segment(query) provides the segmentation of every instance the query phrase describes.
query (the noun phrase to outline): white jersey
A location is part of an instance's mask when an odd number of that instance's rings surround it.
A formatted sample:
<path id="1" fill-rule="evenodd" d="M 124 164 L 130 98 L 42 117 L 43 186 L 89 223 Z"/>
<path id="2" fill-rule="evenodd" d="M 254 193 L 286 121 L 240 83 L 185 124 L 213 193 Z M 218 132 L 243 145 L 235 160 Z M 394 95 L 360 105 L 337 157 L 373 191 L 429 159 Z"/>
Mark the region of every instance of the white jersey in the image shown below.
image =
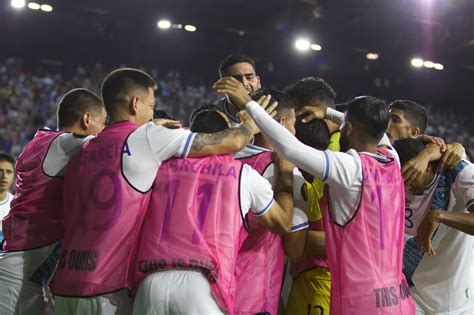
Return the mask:
<path id="1" fill-rule="evenodd" d="M 1 224 L 1 220 L 9 213 L 10 209 L 10 204 L 13 198 L 13 195 L 9 192 L 7 192 L 7 195 L 5 199 L 0 201 L 0 222 Z M 2 225 L 0 224 L 0 242 L 2 238 L 3 239 L 2 229 Z"/>
<path id="2" fill-rule="evenodd" d="M 291 232 L 300 231 L 309 227 L 309 223 L 308 218 L 306 214 L 306 209 L 307 205 L 302 195 L 301 188 L 304 185 L 305 181 L 300 171 L 296 168 L 294 168 L 293 173 L 293 186 L 294 204 L 294 208 Z M 254 145 L 249 145 L 234 155 L 236 159 L 248 158 L 261 153 L 270 150 Z M 275 185 L 275 178 L 276 180 L 275 172 L 275 168 L 274 163 L 271 163 L 265 170 L 262 176 L 270 182 L 273 188 Z"/>
<path id="3" fill-rule="evenodd" d="M 424 255 L 414 272 L 412 278 L 414 285 L 412 289 L 412 295 L 417 304 L 428 314 L 474 314 L 474 294 L 471 275 L 472 259 L 473 237 L 441 223 L 431 242 L 437 255 L 433 256 Z M 422 195 L 415 195 L 407 191 L 406 198 L 406 233 L 410 236 L 415 236 L 418 227 L 424 218 L 431 210 L 435 194 L 449 194 L 449 203 L 446 211 L 465 213 L 467 208 L 474 203 L 474 164 L 469 163 L 456 177 L 449 193 L 436 188 L 440 179 L 440 173 L 436 175 L 426 188 Z"/>

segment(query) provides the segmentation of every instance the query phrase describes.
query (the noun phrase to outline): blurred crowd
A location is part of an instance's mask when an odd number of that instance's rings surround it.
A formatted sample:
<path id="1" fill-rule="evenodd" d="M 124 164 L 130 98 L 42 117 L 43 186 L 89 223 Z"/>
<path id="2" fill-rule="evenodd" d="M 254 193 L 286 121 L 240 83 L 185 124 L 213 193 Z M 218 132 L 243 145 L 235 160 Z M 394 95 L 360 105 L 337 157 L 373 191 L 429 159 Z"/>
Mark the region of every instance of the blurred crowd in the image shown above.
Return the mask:
<path id="1" fill-rule="evenodd" d="M 32 70 L 34 68 L 24 66 L 22 60 L 10 58 L 0 62 L 0 150 L 17 156 L 23 147 L 33 136 L 37 129 L 44 127 L 56 129 L 56 107 L 61 96 L 71 89 L 81 87 L 89 89 L 97 93 L 100 91 L 100 84 L 105 76 L 111 70 L 98 63 L 89 67 L 79 66 L 70 74 L 59 70 L 43 68 Z M 192 110 L 202 105 L 212 103 L 220 97 L 208 86 L 186 82 L 178 71 L 170 71 L 163 73 L 156 69 L 145 70 L 151 74 L 159 85 L 157 99 L 160 109 L 180 120 L 187 126 L 187 120 Z M 429 115 L 429 124 L 427 134 L 442 137 L 447 143 L 458 142 L 463 144 L 471 158 L 474 157 L 474 129 L 469 123 L 469 119 L 462 113 L 453 111 L 446 108 L 440 109 L 433 106 L 427 106 L 427 111 Z"/>

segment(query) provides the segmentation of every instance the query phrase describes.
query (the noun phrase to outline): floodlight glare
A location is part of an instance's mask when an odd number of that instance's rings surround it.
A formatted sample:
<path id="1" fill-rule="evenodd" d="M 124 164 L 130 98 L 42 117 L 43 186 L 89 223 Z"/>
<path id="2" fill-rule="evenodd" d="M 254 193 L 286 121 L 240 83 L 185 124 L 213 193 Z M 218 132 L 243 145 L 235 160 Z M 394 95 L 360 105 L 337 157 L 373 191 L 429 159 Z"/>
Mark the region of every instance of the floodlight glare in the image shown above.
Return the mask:
<path id="1" fill-rule="evenodd" d="M 28 8 L 32 9 L 33 10 L 39 10 L 41 6 L 40 5 L 40 4 L 34 2 L 30 2 L 29 4 L 28 2 Z"/>
<path id="2" fill-rule="evenodd" d="M 50 5 L 44 4 L 40 6 L 41 10 L 45 12 L 49 12 L 53 11 L 53 7 Z"/>
<path id="3" fill-rule="evenodd" d="M 319 51 L 323 48 L 319 45 L 317 44 L 311 44 L 310 48 L 313 50 L 318 51 Z"/>
<path id="4" fill-rule="evenodd" d="M 445 67 L 441 64 L 437 63 L 434 64 L 434 69 L 439 70 L 443 70 L 444 68 Z"/>
<path id="5" fill-rule="evenodd" d="M 434 62 L 430 61 L 424 61 L 423 66 L 427 68 L 434 68 Z"/>
<path id="6" fill-rule="evenodd" d="M 194 32 L 198 29 L 193 25 L 185 25 L 184 28 L 186 31 L 190 32 Z"/>
<path id="7" fill-rule="evenodd" d="M 157 26 L 162 29 L 169 29 L 171 26 L 171 22 L 167 20 L 160 20 L 159 22 L 158 20 Z"/>
<path id="8" fill-rule="evenodd" d="M 23 8 L 25 5 L 25 0 L 12 0 L 11 2 L 11 6 L 14 8 L 19 9 Z"/>
<path id="9" fill-rule="evenodd" d="M 367 59 L 370 60 L 377 60 L 379 57 L 380 56 L 376 53 L 367 53 L 366 56 Z"/>
<path id="10" fill-rule="evenodd" d="M 422 59 L 418 58 L 414 58 L 411 61 L 411 65 L 414 67 L 418 67 L 416 68 L 422 67 L 424 63 Z"/>
<path id="11" fill-rule="evenodd" d="M 305 51 L 309 50 L 311 45 L 309 41 L 305 39 L 297 39 L 295 43 L 295 48 L 300 51 Z"/>

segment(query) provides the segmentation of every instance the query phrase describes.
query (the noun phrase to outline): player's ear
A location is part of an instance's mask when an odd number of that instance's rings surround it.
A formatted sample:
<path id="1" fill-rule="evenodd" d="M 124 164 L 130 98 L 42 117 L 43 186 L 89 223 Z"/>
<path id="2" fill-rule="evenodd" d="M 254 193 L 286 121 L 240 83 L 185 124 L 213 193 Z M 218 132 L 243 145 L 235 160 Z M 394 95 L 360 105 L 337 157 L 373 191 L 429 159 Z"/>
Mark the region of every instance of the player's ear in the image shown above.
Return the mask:
<path id="1" fill-rule="evenodd" d="M 419 135 L 421 135 L 421 130 L 417 127 L 411 127 L 409 130 L 409 136 L 411 137 L 415 137 Z"/>
<path id="2" fill-rule="evenodd" d="M 139 111 L 139 105 L 140 97 L 138 96 L 134 96 L 130 99 L 129 104 L 129 111 L 132 115 L 136 115 Z"/>
<path id="3" fill-rule="evenodd" d="M 85 130 L 87 130 L 89 127 L 91 123 L 91 113 L 89 112 L 87 112 L 83 114 L 81 118 L 81 128 Z"/>

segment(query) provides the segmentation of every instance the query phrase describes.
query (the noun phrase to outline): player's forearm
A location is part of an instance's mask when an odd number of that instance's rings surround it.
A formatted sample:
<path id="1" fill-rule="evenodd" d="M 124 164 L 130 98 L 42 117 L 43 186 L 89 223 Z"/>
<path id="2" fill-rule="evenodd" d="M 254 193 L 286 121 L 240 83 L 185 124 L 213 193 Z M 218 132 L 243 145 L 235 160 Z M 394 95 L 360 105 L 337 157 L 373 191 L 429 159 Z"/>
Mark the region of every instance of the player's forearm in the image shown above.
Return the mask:
<path id="1" fill-rule="evenodd" d="M 326 110 L 325 118 L 330 120 L 335 123 L 339 125 L 341 125 L 344 118 L 344 113 L 338 111 L 329 107 Z"/>
<path id="2" fill-rule="evenodd" d="M 291 233 L 284 235 L 284 249 L 286 254 L 292 263 L 297 263 L 303 260 L 305 253 L 306 241 L 307 237 L 308 229 L 304 229 L 304 230 Z"/>
<path id="3" fill-rule="evenodd" d="M 231 154 L 239 151 L 245 147 L 246 145 L 250 143 L 253 137 L 253 129 L 246 123 L 244 123 L 236 128 L 229 128 L 220 132 L 214 133 L 197 133 L 194 139 L 188 157 L 197 157 L 213 155 Z"/>
<path id="4" fill-rule="evenodd" d="M 439 222 L 446 225 L 463 232 L 474 236 L 474 213 L 462 213 L 443 211 L 435 210 L 435 219 Z"/>
<path id="5" fill-rule="evenodd" d="M 255 102 L 251 102 L 246 105 L 246 109 L 255 121 L 264 136 L 277 152 L 281 154 L 284 158 L 318 178 L 324 178 L 324 173 L 326 164 L 323 152 L 317 150 L 305 145 L 297 140 L 288 130 L 277 122 L 267 114 L 263 108 Z"/>
<path id="6" fill-rule="evenodd" d="M 282 227 L 285 232 L 290 232 L 293 217 L 294 207 L 293 184 L 293 171 L 286 171 L 284 172 L 278 171 L 277 182 L 275 189 L 275 200 L 280 206 L 282 210 L 280 213 L 280 219 Z"/>
<path id="7" fill-rule="evenodd" d="M 313 258 L 325 258 L 327 257 L 326 253 L 325 234 L 324 232 L 320 231 L 309 231 L 307 235 L 306 245 L 305 250 L 305 256 Z"/>

